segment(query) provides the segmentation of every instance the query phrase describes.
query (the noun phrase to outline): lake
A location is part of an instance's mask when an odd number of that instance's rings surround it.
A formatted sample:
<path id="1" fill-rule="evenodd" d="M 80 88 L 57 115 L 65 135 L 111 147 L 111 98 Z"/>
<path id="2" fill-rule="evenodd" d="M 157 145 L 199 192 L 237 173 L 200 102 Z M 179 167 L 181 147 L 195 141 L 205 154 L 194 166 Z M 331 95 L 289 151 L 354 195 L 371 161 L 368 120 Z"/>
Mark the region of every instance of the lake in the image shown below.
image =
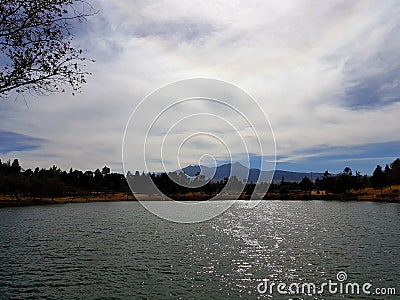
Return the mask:
<path id="1" fill-rule="evenodd" d="M 322 201 L 264 201 L 255 208 L 247 209 L 244 201 L 238 201 L 228 211 L 216 218 L 206 222 L 194 224 L 178 224 L 163 220 L 149 213 L 137 202 L 90 203 L 6 208 L 0 209 L 0 299 L 204 299 L 255 299 L 259 298 L 290 299 L 398 299 L 400 294 L 400 205 L 392 203 Z M 336 275 L 344 271 L 348 278 L 342 282 L 371 283 L 371 292 L 375 293 L 375 288 L 396 288 L 396 295 L 389 296 L 340 294 L 309 295 L 305 292 L 299 295 L 284 295 L 277 291 L 260 294 L 256 288 L 264 283 L 272 284 L 314 283 L 318 286 L 331 280 L 339 283 Z"/>

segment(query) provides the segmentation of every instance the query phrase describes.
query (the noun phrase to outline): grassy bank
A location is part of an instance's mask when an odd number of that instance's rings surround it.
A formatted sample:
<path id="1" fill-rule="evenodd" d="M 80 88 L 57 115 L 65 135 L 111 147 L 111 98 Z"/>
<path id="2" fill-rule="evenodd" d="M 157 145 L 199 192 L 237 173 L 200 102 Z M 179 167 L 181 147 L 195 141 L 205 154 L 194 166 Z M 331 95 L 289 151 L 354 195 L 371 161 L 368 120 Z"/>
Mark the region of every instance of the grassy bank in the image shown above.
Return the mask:
<path id="1" fill-rule="evenodd" d="M 382 189 L 366 188 L 358 190 L 349 190 L 348 192 L 340 194 L 327 193 L 324 191 L 320 191 L 314 190 L 310 193 L 298 192 L 290 192 L 286 194 L 274 193 L 267 193 L 264 197 L 265 200 L 331 200 L 363 201 L 386 202 L 400 202 L 400 185 L 388 187 Z"/>
<path id="2" fill-rule="evenodd" d="M 323 191 L 317 191 L 315 190 L 310 193 L 298 192 L 289 192 L 288 194 L 268 193 L 264 196 L 263 200 L 336 200 L 359 201 L 390 202 L 395 202 L 400 203 L 400 186 L 393 186 L 380 189 L 367 188 L 359 190 L 351 190 L 347 193 L 343 194 L 328 194 Z M 21 197 L 17 198 L 9 196 L 0 196 L 0 207 L 38 205 L 53 204 L 76 203 L 119 201 L 137 201 L 132 193 L 92 193 L 92 194 L 50 198 L 50 197 L 35 198 L 33 197 Z M 203 201 L 213 197 L 212 196 L 199 193 L 191 193 L 183 195 L 174 195 L 173 199 L 184 201 Z M 147 195 L 142 199 L 155 200 L 164 200 L 160 197 L 154 197 Z M 219 196 L 220 200 L 233 198 L 228 195 Z M 249 199 L 249 195 L 242 194 L 240 199 Z"/>
<path id="3" fill-rule="evenodd" d="M 42 197 L 38 198 L 26 196 L 22 196 L 17 199 L 14 197 L 4 195 L 0 196 L 0 207 L 21 206 L 36 205 L 53 204 L 76 203 L 98 202 L 113 201 L 137 201 L 133 195 L 134 194 L 120 193 L 107 194 L 101 193 L 94 193 L 86 195 L 77 195 L 62 197 Z"/>

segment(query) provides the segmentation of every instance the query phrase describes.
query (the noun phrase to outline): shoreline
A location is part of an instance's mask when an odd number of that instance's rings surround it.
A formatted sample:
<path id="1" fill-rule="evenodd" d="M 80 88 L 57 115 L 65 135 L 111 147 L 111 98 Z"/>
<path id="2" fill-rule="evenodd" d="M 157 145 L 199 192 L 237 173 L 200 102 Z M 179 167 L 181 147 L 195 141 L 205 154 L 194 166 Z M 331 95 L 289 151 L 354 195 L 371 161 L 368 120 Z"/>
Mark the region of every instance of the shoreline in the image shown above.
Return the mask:
<path id="1" fill-rule="evenodd" d="M 133 194 L 118 193 L 112 194 L 102 194 L 98 193 L 98 194 L 57 197 L 52 198 L 50 197 L 41 197 L 21 196 L 18 200 L 12 197 L 0 196 L 0 209 L 4 207 L 18 207 L 22 206 L 43 205 L 61 204 L 74 203 L 83 203 L 106 202 L 135 201 L 137 201 Z"/>
<path id="2" fill-rule="evenodd" d="M 138 201 L 133 194 L 119 193 L 113 194 L 99 194 L 59 197 L 52 198 L 48 197 L 36 198 L 27 196 L 19 198 L 18 200 L 10 196 L 9 197 L 1 196 L 0 199 L 0 208 L 11 207 L 60 204 L 75 203 L 115 202 L 127 202 Z M 390 193 L 386 194 L 356 193 L 358 194 L 325 194 L 321 195 L 317 194 L 290 193 L 288 194 L 268 193 L 259 201 L 343 201 L 368 202 L 391 203 L 400 203 L 400 195 Z M 192 195 L 188 196 L 180 195 L 175 195 L 174 197 L 176 201 L 194 201 L 198 202 L 202 201 L 206 201 L 213 196 L 211 195 L 206 195 Z M 147 199 L 142 201 L 173 201 L 175 200 L 163 199 L 160 197 L 154 197 L 150 195 L 146 195 Z M 224 195 L 215 200 L 221 201 L 234 200 L 229 195 Z M 249 200 L 250 197 L 246 195 L 242 195 L 238 200 Z"/>

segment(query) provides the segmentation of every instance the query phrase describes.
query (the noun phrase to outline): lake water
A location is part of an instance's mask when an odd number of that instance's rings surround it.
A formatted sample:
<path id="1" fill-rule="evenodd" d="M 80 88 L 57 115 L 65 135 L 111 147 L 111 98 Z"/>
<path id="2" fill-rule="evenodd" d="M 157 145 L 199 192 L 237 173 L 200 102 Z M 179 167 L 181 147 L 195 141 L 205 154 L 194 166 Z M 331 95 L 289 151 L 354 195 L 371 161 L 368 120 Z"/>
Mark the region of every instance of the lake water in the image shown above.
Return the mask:
<path id="1" fill-rule="evenodd" d="M 284 299 L 347 299 L 351 298 L 382 299 L 398 299 L 400 294 L 400 205 L 392 203 L 321 201 L 265 201 L 253 209 L 246 208 L 244 202 L 237 202 L 226 212 L 213 220 L 196 224 L 179 224 L 166 221 L 149 213 L 137 202 L 91 203 L 7 208 L 0 209 L 0 299 L 234 299 L 238 298 L 249 299 L 265 298 Z M 275 290 L 273 295 L 258 293 L 257 288 L 264 278 L 269 283 L 294 283 L 307 282 L 319 285 L 330 280 L 337 282 L 336 274 L 341 271 L 347 273 L 347 282 L 371 283 L 373 287 L 390 288 L 396 288 L 397 295 L 380 297 L 376 296 L 331 294 L 309 296 L 305 295 L 282 295 Z"/>

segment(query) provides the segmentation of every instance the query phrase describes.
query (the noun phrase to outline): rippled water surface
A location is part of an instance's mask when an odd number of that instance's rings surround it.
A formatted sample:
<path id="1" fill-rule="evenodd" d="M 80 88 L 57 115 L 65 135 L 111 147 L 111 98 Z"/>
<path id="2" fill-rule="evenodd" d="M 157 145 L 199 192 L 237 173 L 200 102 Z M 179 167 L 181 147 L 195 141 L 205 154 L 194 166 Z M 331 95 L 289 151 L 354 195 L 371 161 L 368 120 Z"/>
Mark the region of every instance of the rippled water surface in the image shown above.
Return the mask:
<path id="1" fill-rule="evenodd" d="M 399 204 L 362 202 L 321 202 L 271 201 L 262 203 L 254 209 L 247 209 L 245 202 L 238 202 L 222 215 L 210 221 L 196 224 L 178 224 L 163 220 L 147 212 L 138 202 L 71 204 L 0 209 L 0 299 L 181 299 L 233 299 L 237 298 L 252 299 L 263 298 L 292 299 L 297 298 L 312 299 L 361 298 L 361 296 L 341 295 L 291 296 L 259 294 L 256 288 L 263 278 L 276 283 L 310 282 L 321 283 L 335 279 L 339 271 L 347 272 L 347 281 L 363 283 L 370 282 L 373 286 L 396 288 L 397 295 L 384 297 L 370 296 L 366 299 L 398 299 L 400 294 L 400 208 Z"/>

